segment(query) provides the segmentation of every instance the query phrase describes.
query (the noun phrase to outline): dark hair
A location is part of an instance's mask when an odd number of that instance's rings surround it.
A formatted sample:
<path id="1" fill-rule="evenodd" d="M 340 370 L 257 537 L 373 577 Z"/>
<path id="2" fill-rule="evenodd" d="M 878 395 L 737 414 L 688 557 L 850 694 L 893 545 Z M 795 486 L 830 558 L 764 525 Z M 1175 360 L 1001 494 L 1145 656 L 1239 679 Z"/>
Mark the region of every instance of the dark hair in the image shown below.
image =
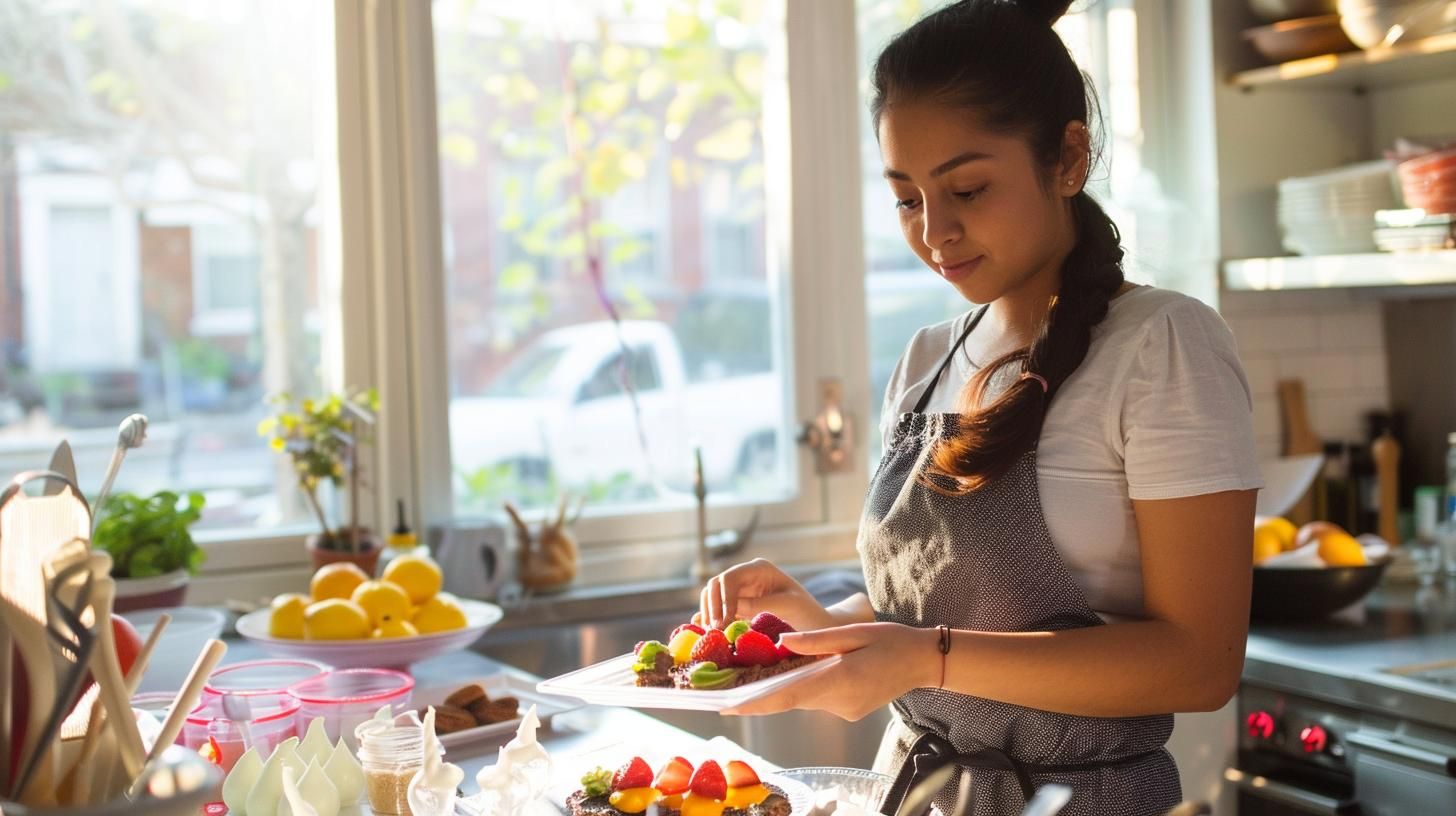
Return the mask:
<path id="1" fill-rule="evenodd" d="M 969 111 L 984 128 L 1025 138 L 1036 161 L 1048 171 L 1060 160 L 1067 123 L 1088 122 L 1089 108 L 1096 109 L 1092 88 L 1051 25 L 1067 11 L 1071 0 L 962 0 L 926 16 L 890 41 L 876 61 L 872 74 L 872 113 L 876 132 L 883 112 L 899 102 L 928 100 Z M 1103 210 L 1083 188 L 1070 200 L 1077 241 L 1063 263 L 1061 283 L 1038 336 L 1028 346 L 1009 353 L 985 366 L 967 385 L 962 405 L 979 406 L 962 415 L 937 445 L 922 483 L 938 491 L 958 495 L 972 492 L 1004 475 L 1039 439 L 1047 407 L 1065 381 L 1085 359 L 1093 328 L 1104 319 L 1111 299 L 1124 282 L 1119 231 Z M 979 404 L 993 375 L 1009 366 L 1046 378 L 1046 389 L 1034 378 L 1022 377 L 990 404 Z"/>

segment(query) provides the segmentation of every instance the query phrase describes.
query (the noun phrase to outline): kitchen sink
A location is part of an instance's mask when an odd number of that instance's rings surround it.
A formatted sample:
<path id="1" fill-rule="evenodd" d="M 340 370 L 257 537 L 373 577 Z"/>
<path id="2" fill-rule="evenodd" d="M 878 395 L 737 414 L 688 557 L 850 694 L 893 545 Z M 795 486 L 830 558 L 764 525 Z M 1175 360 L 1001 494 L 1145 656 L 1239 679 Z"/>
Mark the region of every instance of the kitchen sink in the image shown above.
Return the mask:
<path id="1" fill-rule="evenodd" d="M 702 737 L 724 736 L 781 767 L 832 765 L 869 768 L 890 715 L 888 707 L 854 724 L 825 713 L 798 711 L 766 717 L 724 717 L 713 712 L 652 710 L 648 714 Z M 697 610 L 691 605 L 668 610 L 642 611 L 581 621 L 560 621 L 524 626 L 505 626 L 493 630 L 474 647 L 478 652 L 543 677 L 553 677 L 631 651 L 638 641 L 662 638 Z"/>

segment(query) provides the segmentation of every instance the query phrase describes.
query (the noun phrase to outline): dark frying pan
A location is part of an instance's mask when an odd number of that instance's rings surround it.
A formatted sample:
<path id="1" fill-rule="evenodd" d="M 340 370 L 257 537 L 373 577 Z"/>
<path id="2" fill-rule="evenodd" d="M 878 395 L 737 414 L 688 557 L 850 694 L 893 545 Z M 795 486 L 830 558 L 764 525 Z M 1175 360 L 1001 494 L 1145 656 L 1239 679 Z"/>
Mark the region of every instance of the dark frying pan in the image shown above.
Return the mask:
<path id="1" fill-rule="evenodd" d="M 1255 621 L 1278 622 L 1312 621 L 1324 618 L 1359 601 L 1372 591 L 1379 582 L 1390 559 L 1385 558 L 1365 566 L 1300 568 L 1254 567 L 1250 616 Z"/>

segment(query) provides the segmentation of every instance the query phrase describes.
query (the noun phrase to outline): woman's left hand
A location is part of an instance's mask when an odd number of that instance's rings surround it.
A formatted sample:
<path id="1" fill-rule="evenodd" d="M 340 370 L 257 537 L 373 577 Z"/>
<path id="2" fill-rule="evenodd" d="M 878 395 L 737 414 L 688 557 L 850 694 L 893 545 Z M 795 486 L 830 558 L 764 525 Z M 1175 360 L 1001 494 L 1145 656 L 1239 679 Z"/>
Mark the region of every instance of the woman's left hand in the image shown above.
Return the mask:
<path id="1" fill-rule="evenodd" d="M 786 633 L 780 637 L 782 644 L 800 655 L 842 655 L 839 665 L 812 676 L 811 680 L 792 683 L 769 695 L 722 712 L 733 715 L 762 715 L 797 709 L 824 710 L 850 721 L 857 721 L 915 688 L 938 685 L 940 658 L 936 631 L 905 626 L 900 624 L 878 622 L 849 625 L 807 632 Z"/>

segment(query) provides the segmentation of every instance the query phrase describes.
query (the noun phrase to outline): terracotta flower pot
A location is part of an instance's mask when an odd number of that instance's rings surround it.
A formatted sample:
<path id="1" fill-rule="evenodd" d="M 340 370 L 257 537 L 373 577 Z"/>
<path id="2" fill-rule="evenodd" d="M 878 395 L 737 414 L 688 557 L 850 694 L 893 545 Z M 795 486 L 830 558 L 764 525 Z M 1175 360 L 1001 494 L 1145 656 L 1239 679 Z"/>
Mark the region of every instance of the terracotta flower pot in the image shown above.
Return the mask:
<path id="1" fill-rule="evenodd" d="M 143 609 L 176 607 L 183 605 L 190 578 L 186 569 L 179 569 L 159 576 L 144 578 L 115 578 L 115 598 L 113 608 L 117 613 Z"/>
<path id="2" fill-rule="evenodd" d="M 368 529 L 360 531 L 359 552 L 352 552 L 347 549 L 348 531 L 340 531 L 337 536 L 343 543 L 345 549 L 332 549 L 324 546 L 325 539 L 322 534 L 311 534 L 305 542 L 315 571 L 326 564 L 341 562 L 350 562 L 355 564 L 370 576 L 374 576 L 382 549 L 379 541 Z"/>

